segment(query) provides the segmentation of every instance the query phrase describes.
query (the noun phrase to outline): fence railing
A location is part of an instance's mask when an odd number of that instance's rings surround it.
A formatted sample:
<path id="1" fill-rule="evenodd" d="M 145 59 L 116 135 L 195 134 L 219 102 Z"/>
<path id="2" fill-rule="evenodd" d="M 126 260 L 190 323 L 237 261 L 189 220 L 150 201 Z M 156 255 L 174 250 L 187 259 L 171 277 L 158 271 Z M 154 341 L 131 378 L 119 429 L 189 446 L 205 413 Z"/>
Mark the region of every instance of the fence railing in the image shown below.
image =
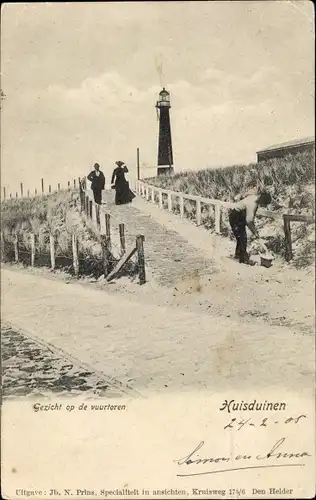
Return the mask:
<path id="1" fill-rule="evenodd" d="M 228 210 L 234 208 L 233 202 L 226 202 L 216 199 L 208 198 L 165 189 L 146 183 L 140 180 L 136 180 L 135 187 L 137 194 L 149 201 L 156 203 L 157 198 L 159 208 L 164 209 L 163 195 L 167 195 L 167 208 L 169 212 L 173 211 L 174 200 L 178 199 L 179 203 L 179 214 L 182 220 L 185 216 L 184 201 L 189 200 L 196 203 L 196 223 L 199 227 L 202 223 L 202 204 L 208 205 L 214 207 L 215 229 L 216 234 L 221 234 L 221 230 L 222 214 L 223 210 Z M 291 231 L 291 222 L 296 222 L 315 223 L 314 217 L 310 216 L 290 214 L 283 214 L 276 212 L 266 210 L 259 208 L 256 216 L 283 220 L 286 253 L 285 254 L 286 260 L 290 261 L 293 257 Z M 156 194 L 158 195 L 156 199 Z"/>

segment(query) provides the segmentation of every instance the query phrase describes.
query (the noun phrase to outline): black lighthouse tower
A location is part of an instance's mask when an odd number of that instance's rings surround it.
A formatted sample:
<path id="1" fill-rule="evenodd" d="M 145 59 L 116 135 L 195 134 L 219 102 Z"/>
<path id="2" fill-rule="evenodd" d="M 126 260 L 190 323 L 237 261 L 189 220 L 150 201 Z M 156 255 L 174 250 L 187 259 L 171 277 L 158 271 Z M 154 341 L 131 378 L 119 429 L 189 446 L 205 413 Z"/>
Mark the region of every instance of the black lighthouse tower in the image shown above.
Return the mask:
<path id="1" fill-rule="evenodd" d="M 171 107 L 170 102 L 170 94 L 164 88 L 159 94 L 159 98 L 156 104 L 157 113 L 159 109 L 159 131 L 158 154 L 158 162 L 157 175 L 168 173 L 170 174 L 173 173 L 173 156 L 171 135 L 170 118 L 169 111 Z"/>

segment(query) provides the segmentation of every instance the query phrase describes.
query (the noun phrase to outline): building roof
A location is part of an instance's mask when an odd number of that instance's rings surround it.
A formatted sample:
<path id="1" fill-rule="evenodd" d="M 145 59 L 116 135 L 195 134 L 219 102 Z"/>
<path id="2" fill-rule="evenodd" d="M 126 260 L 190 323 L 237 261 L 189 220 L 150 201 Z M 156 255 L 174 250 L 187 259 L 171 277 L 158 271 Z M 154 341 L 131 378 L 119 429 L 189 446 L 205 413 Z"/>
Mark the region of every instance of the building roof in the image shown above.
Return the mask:
<path id="1" fill-rule="evenodd" d="M 289 148 L 304 145 L 311 144 L 315 142 L 315 137 L 307 137 L 309 138 L 298 139 L 279 144 L 270 146 L 257 152 L 257 153 L 261 153 L 263 152 L 276 150 L 285 148 Z"/>

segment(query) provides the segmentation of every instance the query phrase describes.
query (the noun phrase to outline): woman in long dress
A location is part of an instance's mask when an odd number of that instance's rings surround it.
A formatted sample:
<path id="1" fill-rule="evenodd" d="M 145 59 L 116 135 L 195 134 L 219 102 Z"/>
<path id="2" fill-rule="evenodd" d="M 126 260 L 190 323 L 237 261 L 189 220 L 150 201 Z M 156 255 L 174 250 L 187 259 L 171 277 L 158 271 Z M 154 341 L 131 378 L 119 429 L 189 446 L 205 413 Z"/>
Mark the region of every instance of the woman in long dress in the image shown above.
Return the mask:
<path id="1" fill-rule="evenodd" d="M 121 160 L 116 162 L 117 167 L 114 170 L 112 176 L 111 183 L 116 192 L 115 199 L 115 204 L 118 205 L 124 204 L 132 202 L 132 200 L 135 196 L 129 188 L 129 184 L 125 177 L 125 174 L 128 173 L 128 169 L 126 165 Z"/>

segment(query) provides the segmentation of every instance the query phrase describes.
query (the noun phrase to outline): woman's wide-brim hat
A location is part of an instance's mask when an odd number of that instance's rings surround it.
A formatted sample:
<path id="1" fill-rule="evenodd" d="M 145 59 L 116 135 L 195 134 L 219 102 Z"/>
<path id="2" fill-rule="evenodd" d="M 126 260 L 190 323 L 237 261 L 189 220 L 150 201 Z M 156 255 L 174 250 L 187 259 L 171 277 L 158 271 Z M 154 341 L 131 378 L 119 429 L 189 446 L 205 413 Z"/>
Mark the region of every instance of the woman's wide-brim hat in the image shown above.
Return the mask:
<path id="1" fill-rule="evenodd" d="M 117 161 L 115 162 L 117 166 L 118 164 L 119 167 L 125 165 L 125 163 L 121 161 Z"/>

